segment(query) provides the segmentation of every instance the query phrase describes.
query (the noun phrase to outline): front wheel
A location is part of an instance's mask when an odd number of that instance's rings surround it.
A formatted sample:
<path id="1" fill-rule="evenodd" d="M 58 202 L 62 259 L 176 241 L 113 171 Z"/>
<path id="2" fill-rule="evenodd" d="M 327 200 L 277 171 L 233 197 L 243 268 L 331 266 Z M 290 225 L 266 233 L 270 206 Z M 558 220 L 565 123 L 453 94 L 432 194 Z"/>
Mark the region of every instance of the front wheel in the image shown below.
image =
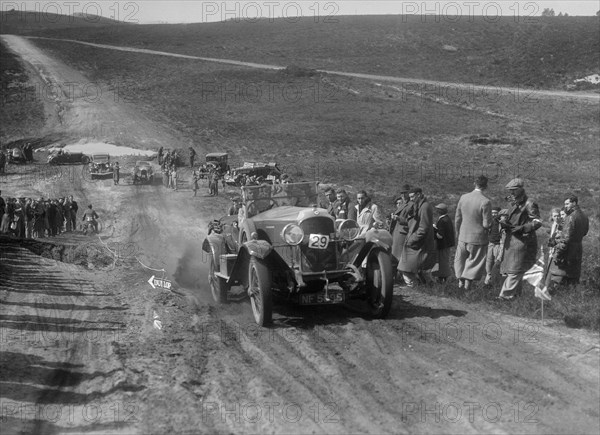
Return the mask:
<path id="1" fill-rule="evenodd" d="M 214 257 L 211 252 L 210 256 L 208 280 L 211 291 L 214 301 L 218 303 L 223 304 L 227 303 L 227 297 L 230 286 L 226 282 L 224 279 L 215 275 L 216 269 Z"/>
<path id="2" fill-rule="evenodd" d="M 368 258 L 366 274 L 367 296 L 367 302 L 369 306 L 370 314 L 375 318 L 381 319 L 387 316 L 391 307 L 393 296 L 393 280 L 392 265 L 390 255 L 384 251 L 378 250 L 370 254 Z"/>
<path id="3" fill-rule="evenodd" d="M 270 272 L 264 261 L 256 258 L 252 258 L 250 263 L 248 284 L 249 284 L 248 292 L 250 299 L 253 312 L 256 323 L 260 326 L 265 326 L 271 323 L 272 317 L 272 294 L 271 287 L 272 281 Z"/>
<path id="4" fill-rule="evenodd" d="M 89 157 L 85 156 L 83 156 L 81 160 L 81 161 L 83 165 L 87 165 L 88 164 L 90 160 Z"/>

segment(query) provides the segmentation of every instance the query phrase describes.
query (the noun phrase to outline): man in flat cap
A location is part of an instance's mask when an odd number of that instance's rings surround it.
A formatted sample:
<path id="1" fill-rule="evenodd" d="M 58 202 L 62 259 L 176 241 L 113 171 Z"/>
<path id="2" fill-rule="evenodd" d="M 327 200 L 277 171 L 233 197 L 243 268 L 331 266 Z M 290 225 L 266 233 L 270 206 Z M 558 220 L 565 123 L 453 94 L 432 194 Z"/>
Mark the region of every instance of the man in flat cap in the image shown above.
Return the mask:
<path id="1" fill-rule="evenodd" d="M 521 292 L 523 275 L 536 263 L 538 251 L 536 230 L 542 226 L 539 210 L 537 204 L 527 197 L 524 188 L 524 183 L 522 179 L 516 177 L 505 186 L 510 191 L 511 205 L 506 222 L 501 224 L 506 232 L 506 239 L 504 246 L 503 258 L 501 266 L 501 273 L 506 276 L 498 299 L 509 301 L 515 299 Z"/>
<path id="2" fill-rule="evenodd" d="M 494 267 L 501 262 L 502 256 L 502 229 L 500 223 L 500 214 L 501 208 L 496 206 L 492 208 L 492 223 L 489 229 L 489 235 L 488 233 L 489 242 L 486 260 L 486 275 L 484 283 L 486 286 L 491 284 L 492 276 L 494 271 Z"/>
<path id="3" fill-rule="evenodd" d="M 455 233 L 453 224 L 450 217 L 448 215 L 448 205 L 441 203 L 435 206 L 435 210 L 438 215 L 437 223 L 433 225 L 435 234 L 435 239 L 437 251 L 438 262 L 432 271 L 432 275 L 436 277 L 440 283 L 446 282 L 447 278 L 453 274 L 450 265 L 450 248 L 455 245 Z"/>
<path id="4" fill-rule="evenodd" d="M 458 203 L 455 215 L 455 225 L 458 242 L 455 257 L 454 266 L 459 288 L 469 289 L 472 281 L 481 279 L 485 273 L 485 267 L 488 244 L 488 231 L 492 223 L 491 202 L 482 192 L 487 189 L 488 181 L 487 177 L 480 175 L 475 179 L 473 192 L 462 195 Z"/>
<path id="5" fill-rule="evenodd" d="M 554 287 L 561 285 L 575 285 L 579 283 L 581 272 L 582 255 L 583 251 L 582 240 L 587 234 L 589 230 L 589 219 L 579 207 L 577 196 L 571 194 L 564 200 L 564 207 L 567 215 L 563 224 L 563 228 L 558 237 L 557 235 L 555 242 L 553 259 L 550 265 L 549 276 L 550 284 Z"/>

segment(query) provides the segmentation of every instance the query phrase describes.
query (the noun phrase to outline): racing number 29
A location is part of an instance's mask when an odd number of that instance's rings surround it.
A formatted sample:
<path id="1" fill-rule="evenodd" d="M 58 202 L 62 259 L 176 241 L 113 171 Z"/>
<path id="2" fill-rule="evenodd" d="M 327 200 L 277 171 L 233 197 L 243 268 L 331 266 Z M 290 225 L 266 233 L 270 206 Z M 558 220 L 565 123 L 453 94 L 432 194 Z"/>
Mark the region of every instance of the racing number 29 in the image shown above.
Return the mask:
<path id="1" fill-rule="evenodd" d="M 326 249 L 329 243 L 329 235 L 311 234 L 309 237 L 309 247 L 315 249 Z"/>

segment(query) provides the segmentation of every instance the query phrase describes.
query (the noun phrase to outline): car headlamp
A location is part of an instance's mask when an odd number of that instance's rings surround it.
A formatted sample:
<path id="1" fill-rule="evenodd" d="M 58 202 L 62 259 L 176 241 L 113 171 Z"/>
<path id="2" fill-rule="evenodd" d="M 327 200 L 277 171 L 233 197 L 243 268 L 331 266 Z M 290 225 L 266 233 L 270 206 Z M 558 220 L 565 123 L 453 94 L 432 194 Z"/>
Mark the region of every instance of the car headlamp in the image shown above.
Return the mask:
<path id="1" fill-rule="evenodd" d="M 360 227 L 358 223 L 353 220 L 348 219 L 341 222 L 338 227 L 338 233 L 339 237 L 346 241 L 350 241 L 355 239 L 359 235 L 360 231 Z"/>
<path id="2" fill-rule="evenodd" d="M 301 243 L 304 237 L 304 233 L 301 227 L 295 224 L 291 223 L 284 227 L 282 231 L 281 236 L 285 241 L 287 243 L 291 245 L 297 245 Z"/>

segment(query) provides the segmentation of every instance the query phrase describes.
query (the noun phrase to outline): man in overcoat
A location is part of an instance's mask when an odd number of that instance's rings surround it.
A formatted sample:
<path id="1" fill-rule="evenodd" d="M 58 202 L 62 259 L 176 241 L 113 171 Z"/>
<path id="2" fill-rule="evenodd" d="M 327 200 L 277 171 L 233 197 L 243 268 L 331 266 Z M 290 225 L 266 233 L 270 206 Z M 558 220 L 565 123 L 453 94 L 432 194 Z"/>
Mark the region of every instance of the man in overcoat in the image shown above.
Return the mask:
<path id="1" fill-rule="evenodd" d="M 429 203 L 423 194 L 421 188 L 415 187 L 410 190 L 409 199 L 414 203 L 413 214 L 409 220 L 409 229 L 398 267 L 402 273 L 405 282 L 408 287 L 413 287 L 418 281 L 422 282 L 430 280 L 430 272 L 437 260 L 437 255 L 434 238 L 433 217 L 433 208 Z"/>
<path id="2" fill-rule="evenodd" d="M 392 255 L 399 260 L 402 252 L 408 231 L 408 220 L 411 213 L 413 204 L 409 199 L 409 192 L 411 188 L 408 184 L 402 186 L 400 194 L 395 200 L 396 206 L 396 210 L 391 215 L 390 221 L 391 220 L 389 232 L 392 236 Z"/>
<path id="3" fill-rule="evenodd" d="M 567 216 L 563 225 L 562 233 L 556 237 L 554 253 L 549 273 L 551 274 L 550 282 L 555 286 L 560 285 L 574 285 L 579 283 L 581 272 L 581 266 L 583 255 L 582 240 L 587 234 L 589 230 L 589 219 L 580 208 L 578 204 L 578 198 L 574 194 L 567 197 L 564 203 Z"/>
<path id="4" fill-rule="evenodd" d="M 435 206 L 435 210 L 439 216 L 436 224 L 433 225 L 434 229 L 438 260 L 437 264 L 433 269 L 432 275 L 438 278 L 438 282 L 445 282 L 452 272 L 450 265 L 450 250 L 455 244 L 455 233 L 453 224 L 451 219 L 448 215 L 448 205 L 441 203 Z"/>
<path id="5" fill-rule="evenodd" d="M 510 193 L 511 203 L 507 219 L 502 225 L 506 233 L 506 240 L 504 244 L 503 260 L 501 266 L 501 273 L 506 276 L 498 299 L 511 301 L 521 293 L 523 275 L 537 262 L 538 248 L 536 230 L 542 226 L 539 210 L 537 204 L 527 197 L 524 188 L 524 183 L 522 179 L 516 178 L 509 182 L 506 186 Z"/>

